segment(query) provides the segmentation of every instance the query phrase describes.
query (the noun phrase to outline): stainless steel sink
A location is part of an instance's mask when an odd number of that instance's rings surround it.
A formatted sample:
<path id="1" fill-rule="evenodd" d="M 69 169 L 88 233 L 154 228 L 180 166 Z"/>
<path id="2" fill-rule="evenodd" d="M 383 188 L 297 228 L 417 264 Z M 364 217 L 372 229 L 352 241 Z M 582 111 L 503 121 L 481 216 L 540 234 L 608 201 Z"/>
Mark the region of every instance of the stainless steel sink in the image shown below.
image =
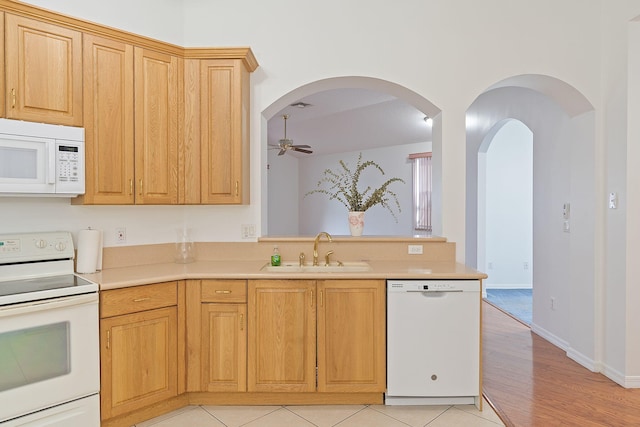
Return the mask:
<path id="1" fill-rule="evenodd" d="M 262 267 L 261 271 L 280 273 L 340 273 L 363 272 L 371 271 L 371 266 L 366 262 L 357 261 L 353 262 L 333 262 L 328 265 L 321 264 L 317 266 L 309 265 L 300 266 L 298 262 L 284 262 L 279 266 L 273 266 L 269 263 Z"/>

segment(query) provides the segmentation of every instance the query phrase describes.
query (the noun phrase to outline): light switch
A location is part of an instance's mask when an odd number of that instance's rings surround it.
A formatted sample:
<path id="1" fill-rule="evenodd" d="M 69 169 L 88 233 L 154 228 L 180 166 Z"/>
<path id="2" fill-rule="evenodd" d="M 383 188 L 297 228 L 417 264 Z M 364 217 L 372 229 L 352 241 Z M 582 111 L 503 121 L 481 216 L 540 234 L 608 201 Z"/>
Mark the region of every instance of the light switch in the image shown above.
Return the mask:
<path id="1" fill-rule="evenodd" d="M 609 195 L 609 209 L 617 209 L 617 193 L 613 192 L 612 191 Z"/>

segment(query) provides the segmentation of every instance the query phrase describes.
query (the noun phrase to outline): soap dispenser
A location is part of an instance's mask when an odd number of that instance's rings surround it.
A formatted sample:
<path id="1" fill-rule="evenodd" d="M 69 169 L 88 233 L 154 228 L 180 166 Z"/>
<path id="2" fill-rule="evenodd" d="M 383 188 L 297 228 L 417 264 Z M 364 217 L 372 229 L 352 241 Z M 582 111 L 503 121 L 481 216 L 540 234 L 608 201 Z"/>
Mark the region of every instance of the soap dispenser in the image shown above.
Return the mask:
<path id="1" fill-rule="evenodd" d="M 274 246 L 272 255 L 271 256 L 271 265 L 274 266 L 280 266 L 281 262 L 281 258 L 277 244 L 276 246 Z"/>

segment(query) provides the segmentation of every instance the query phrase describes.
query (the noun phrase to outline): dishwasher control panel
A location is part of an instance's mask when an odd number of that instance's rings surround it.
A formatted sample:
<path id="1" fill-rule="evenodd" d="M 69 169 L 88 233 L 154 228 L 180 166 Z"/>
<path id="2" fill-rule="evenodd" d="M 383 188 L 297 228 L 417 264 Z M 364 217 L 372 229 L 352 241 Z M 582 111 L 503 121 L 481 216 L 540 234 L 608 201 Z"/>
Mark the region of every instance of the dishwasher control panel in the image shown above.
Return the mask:
<path id="1" fill-rule="evenodd" d="M 468 291 L 479 291 L 479 280 L 408 280 L 387 280 L 387 293 L 398 292 L 435 292 Z"/>

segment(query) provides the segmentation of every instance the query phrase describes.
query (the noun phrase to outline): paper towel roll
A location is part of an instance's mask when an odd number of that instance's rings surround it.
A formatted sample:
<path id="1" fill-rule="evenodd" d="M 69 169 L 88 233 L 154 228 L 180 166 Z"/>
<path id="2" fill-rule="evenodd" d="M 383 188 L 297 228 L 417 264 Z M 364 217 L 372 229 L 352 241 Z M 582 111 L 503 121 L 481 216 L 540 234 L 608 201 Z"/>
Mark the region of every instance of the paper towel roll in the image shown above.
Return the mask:
<path id="1" fill-rule="evenodd" d="M 95 273 L 97 269 L 99 257 L 101 262 L 102 243 L 101 232 L 100 230 L 87 229 L 85 230 L 80 230 L 78 236 L 78 243 L 76 269 L 77 273 Z"/>

